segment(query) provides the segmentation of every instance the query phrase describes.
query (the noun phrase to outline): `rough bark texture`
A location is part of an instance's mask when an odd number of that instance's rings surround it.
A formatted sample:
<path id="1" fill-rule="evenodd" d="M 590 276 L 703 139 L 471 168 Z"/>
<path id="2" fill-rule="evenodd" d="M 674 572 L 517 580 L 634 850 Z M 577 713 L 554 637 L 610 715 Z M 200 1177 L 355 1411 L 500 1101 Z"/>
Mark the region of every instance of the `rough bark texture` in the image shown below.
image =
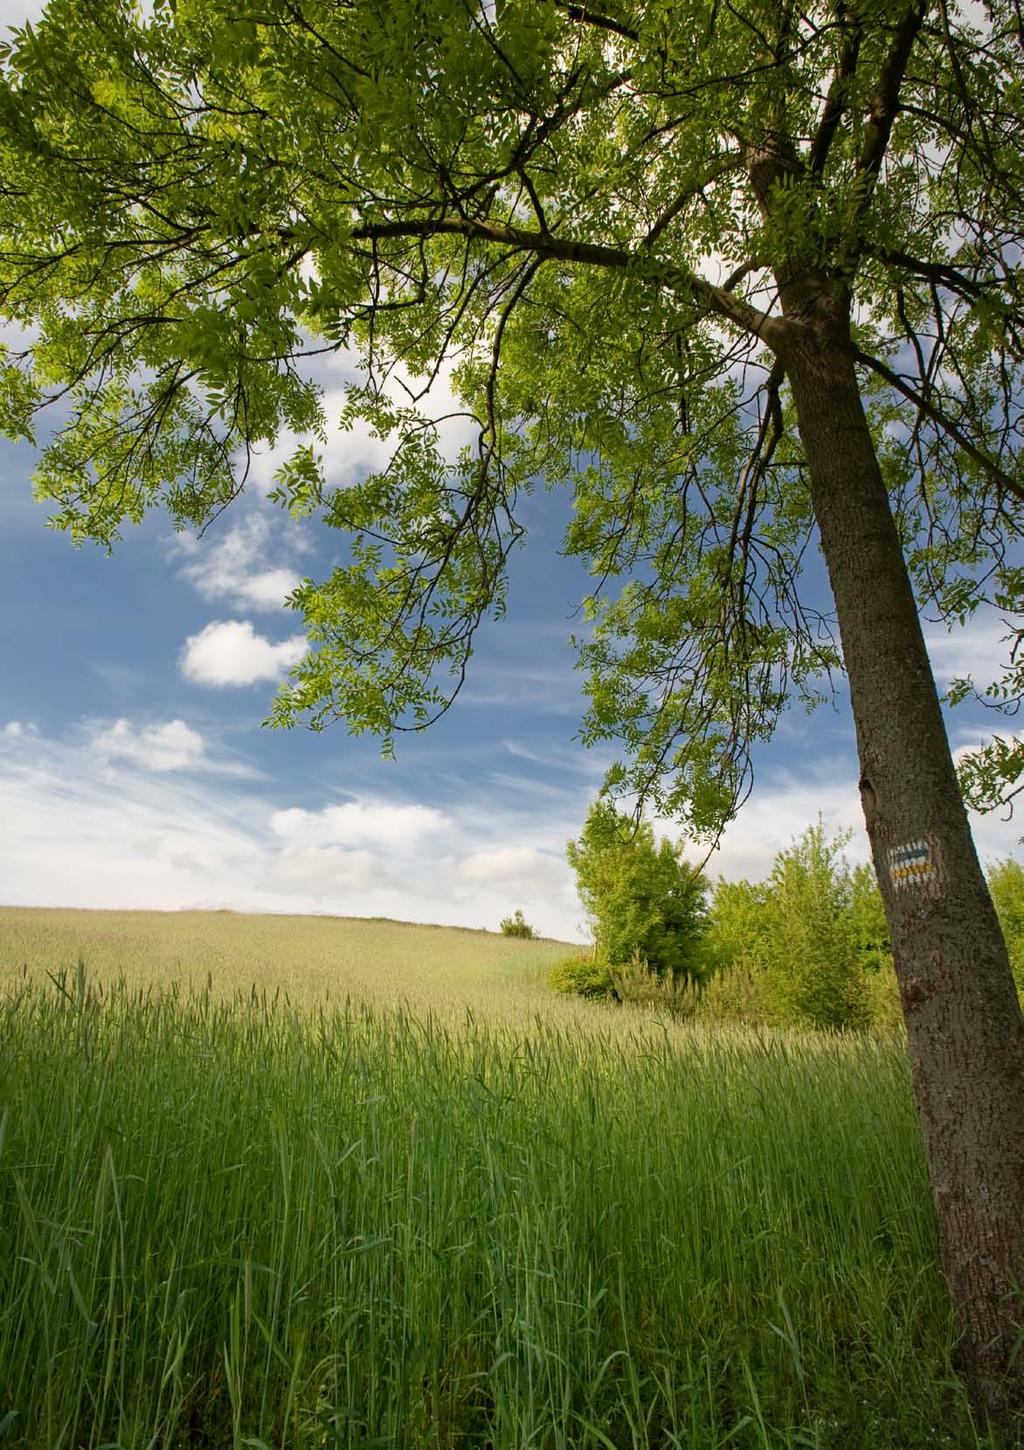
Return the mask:
<path id="1" fill-rule="evenodd" d="M 785 358 L 810 472 L 813 502 L 837 611 L 856 727 L 867 828 L 890 928 L 937 1218 L 943 1266 L 954 1302 L 960 1336 L 960 1364 L 977 1408 L 999 1420 L 1024 1407 L 1024 1352 L 1019 1352 L 1024 1301 L 1024 1026 L 1004 943 L 971 837 L 902 551 L 862 405 L 846 327 L 799 325 L 789 334 Z"/>

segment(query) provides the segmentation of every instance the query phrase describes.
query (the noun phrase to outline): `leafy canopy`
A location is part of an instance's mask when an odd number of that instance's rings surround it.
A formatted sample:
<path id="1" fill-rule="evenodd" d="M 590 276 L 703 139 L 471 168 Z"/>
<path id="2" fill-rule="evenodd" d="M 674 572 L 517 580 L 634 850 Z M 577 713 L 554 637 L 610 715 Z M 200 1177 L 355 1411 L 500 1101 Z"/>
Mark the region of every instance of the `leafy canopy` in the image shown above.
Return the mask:
<path id="1" fill-rule="evenodd" d="M 800 585 L 814 524 L 784 368 L 772 346 L 779 275 L 813 277 L 851 319 L 852 344 L 920 602 L 961 621 L 987 601 L 1015 609 L 1024 577 L 1014 564 L 1024 483 L 1018 454 L 1024 315 L 1019 259 L 1024 227 L 1021 20 L 1011 0 L 960 11 L 946 0 L 820 0 L 801 8 L 771 0 L 610 0 L 602 9 L 560 0 L 157 0 L 151 15 L 124 0 L 52 0 L 40 24 L 15 32 L 0 55 L 0 312 L 12 325 L 0 363 L 0 428 L 32 439 L 39 409 L 54 402 L 60 427 L 42 451 L 35 486 L 73 538 L 113 543 L 124 525 L 161 503 L 181 527 L 199 526 L 239 494 L 254 447 L 293 437 L 275 495 L 284 508 L 345 532 L 337 569 L 293 594 L 313 645 L 274 706 L 275 723 L 347 721 L 354 731 L 420 728 L 448 706 L 462 681 L 480 618 L 503 609 L 507 557 L 522 535 L 516 500 L 539 483 L 569 489 L 575 506 L 565 546 L 594 571 L 579 659 L 590 676 L 585 738 L 617 741 L 625 758 L 611 780 L 706 832 L 720 828 L 749 785 L 749 753 L 793 697 L 813 703 L 838 656 L 830 622 Z M 328 485 L 320 450 L 329 431 L 363 421 L 395 445 L 391 465 L 344 489 Z M 422 392 L 448 364 L 477 442 L 445 458 Z M 327 349 L 363 365 L 342 418 L 328 417 L 306 360 Z M 1012 791 L 1022 762 L 1018 745 L 975 772 L 978 799 Z M 1005 704 L 1021 692 L 1019 665 L 991 687 Z"/>

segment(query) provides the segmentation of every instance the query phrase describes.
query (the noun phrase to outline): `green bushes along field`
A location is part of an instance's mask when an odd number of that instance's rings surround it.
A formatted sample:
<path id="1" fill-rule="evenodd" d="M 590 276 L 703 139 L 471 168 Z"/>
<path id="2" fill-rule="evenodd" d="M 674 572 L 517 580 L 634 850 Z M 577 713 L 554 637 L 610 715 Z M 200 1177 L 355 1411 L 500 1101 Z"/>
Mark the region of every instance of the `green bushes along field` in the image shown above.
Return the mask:
<path id="1" fill-rule="evenodd" d="M 551 982 L 558 991 L 644 1003 L 681 1015 L 825 1029 L 895 1028 L 902 1020 L 882 902 L 870 866 L 851 864 L 844 853 L 850 836 L 829 837 L 819 822 L 778 855 L 765 882 L 719 880 L 712 889 L 686 865 L 666 839 L 656 844 L 650 825 L 637 829 L 604 802 L 592 810 L 580 841 L 570 843 L 568 852 L 593 926 L 595 948 L 564 959 L 553 968 Z M 1024 867 L 1009 858 L 989 867 L 989 883 L 1006 938 L 1018 987 L 1024 992 Z"/>

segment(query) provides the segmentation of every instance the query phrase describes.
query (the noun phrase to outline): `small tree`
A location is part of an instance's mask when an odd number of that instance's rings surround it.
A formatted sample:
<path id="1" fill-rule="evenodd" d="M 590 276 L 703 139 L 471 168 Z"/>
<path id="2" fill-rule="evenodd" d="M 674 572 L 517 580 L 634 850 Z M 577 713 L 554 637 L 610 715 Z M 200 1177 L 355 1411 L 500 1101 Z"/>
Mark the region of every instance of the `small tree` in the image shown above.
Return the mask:
<path id="1" fill-rule="evenodd" d="M 731 995 L 776 1020 L 820 1027 L 843 1028 L 865 1025 L 876 1011 L 890 1012 L 891 956 L 882 899 L 867 865 L 851 867 L 843 853 L 850 833 L 829 840 L 819 822 L 776 856 L 768 879 L 760 883 L 718 881 L 708 916 L 703 952 L 709 970 L 718 973 L 716 998 L 727 1001 Z M 726 978 L 737 972 L 744 985 L 738 993 L 728 991 Z"/>
<path id="2" fill-rule="evenodd" d="M 765 953 L 772 994 L 787 1018 L 818 1027 L 843 1028 L 866 1025 L 867 1012 L 860 966 L 859 934 L 853 907 L 853 873 L 842 855 L 849 833 L 829 841 L 820 822 L 777 855 L 770 874 L 765 901 Z"/>
<path id="3" fill-rule="evenodd" d="M 719 972 L 741 967 L 758 970 L 763 964 L 764 957 L 766 884 L 744 880 L 732 882 L 719 878 L 715 885 L 702 943 L 702 955 L 708 972 Z"/>
<path id="4" fill-rule="evenodd" d="M 501 919 L 500 928 L 502 935 L 515 938 L 532 939 L 537 935 L 534 929 L 525 919 L 521 909 L 516 909 L 512 916 Z"/>
<path id="5" fill-rule="evenodd" d="M 577 877 L 577 888 L 592 925 L 599 956 L 610 964 L 626 966 L 638 953 L 658 976 L 669 971 L 693 978 L 701 976 L 701 966 L 696 949 L 705 908 L 706 883 L 703 877 L 680 859 L 679 848 L 665 839 L 656 842 L 652 826 L 625 819 L 608 799 L 598 799 L 590 809 L 580 839 L 567 844 L 567 858 Z"/>

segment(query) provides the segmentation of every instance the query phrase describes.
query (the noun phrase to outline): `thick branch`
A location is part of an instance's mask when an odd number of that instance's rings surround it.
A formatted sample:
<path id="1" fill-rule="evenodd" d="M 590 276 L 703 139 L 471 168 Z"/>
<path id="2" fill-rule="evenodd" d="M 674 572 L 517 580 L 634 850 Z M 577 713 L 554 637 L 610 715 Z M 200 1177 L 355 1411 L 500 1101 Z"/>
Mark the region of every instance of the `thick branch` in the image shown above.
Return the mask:
<path id="1" fill-rule="evenodd" d="M 716 315 L 734 323 L 746 332 L 770 342 L 779 325 L 775 319 L 697 274 L 675 265 L 662 263 L 622 248 L 573 240 L 538 231 L 477 219 L 452 216 L 366 223 L 353 229 L 351 235 L 354 240 L 380 241 L 391 238 L 429 238 L 436 235 L 456 235 L 532 253 L 542 260 L 555 260 L 621 271 L 633 269 L 671 292 L 690 294 Z"/>
<path id="2" fill-rule="evenodd" d="M 863 214 L 886 153 L 893 125 L 899 106 L 899 94 L 912 49 L 924 19 L 929 0 L 915 0 L 896 30 L 889 52 L 883 65 L 872 98 L 857 172 L 866 179 L 857 204 L 855 219 Z"/>
<path id="3" fill-rule="evenodd" d="M 833 139 L 846 108 L 846 95 L 849 81 L 855 73 L 860 49 L 861 27 L 855 22 L 846 33 L 838 68 L 831 82 L 817 131 L 811 145 L 809 156 L 809 172 L 818 177 L 823 172 Z M 840 6 L 840 16 L 845 19 L 845 7 Z"/>
<path id="4" fill-rule="evenodd" d="M 624 24 L 581 3 L 568 3 L 568 0 L 555 0 L 555 8 L 564 12 L 569 18 L 618 35 L 625 39 L 635 42 L 639 40 L 639 33 Z"/>
<path id="5" fill-rule="evenodd" d="M 984 285 L 968 277 L 950 264 L 924 261 L 898 249 L 869 247 L 864 248 L 865 255 L 874 257 L 885 264 L 900 267 L 921 279 L 954 292 L 972 301 L 980 299 L 986 292 Z"/>

